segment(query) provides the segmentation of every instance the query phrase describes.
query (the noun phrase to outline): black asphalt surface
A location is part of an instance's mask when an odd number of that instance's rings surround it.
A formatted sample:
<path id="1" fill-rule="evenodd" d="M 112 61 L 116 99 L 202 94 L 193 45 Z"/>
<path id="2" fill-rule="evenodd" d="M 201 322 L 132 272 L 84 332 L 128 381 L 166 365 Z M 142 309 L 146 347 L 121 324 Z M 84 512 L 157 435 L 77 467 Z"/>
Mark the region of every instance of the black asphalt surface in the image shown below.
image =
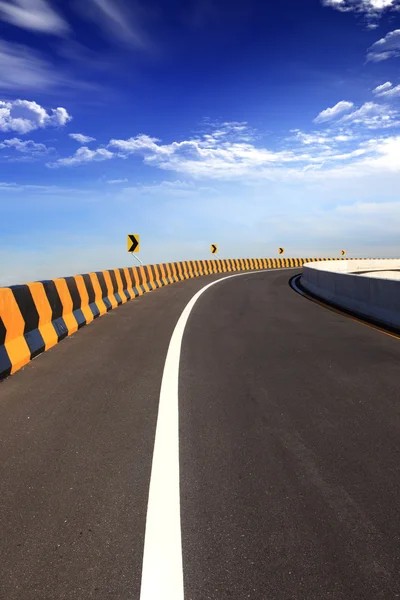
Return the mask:
<path id="1" fill-rule="evenodd" d="M 400 341 L 324 308 L 298 295 L 287 285 L 293 269 L 233 277 L 210 288 L 199 299 L 189 319 L 183 342 L 180 377 L 180 448 L 182 532 L 185 600 L 245 600 L 390 599 L 400 597 Z M 171 333 L 184 307 L 197 290 L 218 276 L 210 276 L 170 285 L 118 308 L 59 344 L 0 385 L 0 600 L 139 599 L 146 510 L 161 377 Z"/>

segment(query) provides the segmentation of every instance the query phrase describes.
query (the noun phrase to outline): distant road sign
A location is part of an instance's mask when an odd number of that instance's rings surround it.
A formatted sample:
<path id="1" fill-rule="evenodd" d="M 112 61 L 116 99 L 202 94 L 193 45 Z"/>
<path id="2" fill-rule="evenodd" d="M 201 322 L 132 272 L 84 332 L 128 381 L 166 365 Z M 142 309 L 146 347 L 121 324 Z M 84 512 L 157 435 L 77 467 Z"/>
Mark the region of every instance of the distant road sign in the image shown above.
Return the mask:
<path id="1" fill-rule="evenodd" d="M 341 255 L 344 256 L 346 255 L 346 251 L 345 250 L 341 250 Z"/>
<path id="2" fill-rule="evenodd" d="M 136 253 L 140 251 L 140 235 L 138 234 L 128 234 L 127 239 L 127 248 L 128 252 L 132 253 Z"/>
<path id="3" fill-rule="evenodd" d="M 211 244 L 211 253 L 213 254 L 217 254 L 218 250 L 218 245 L 216 244 Z"/>
<path id="4" fill-rule="evenodd" d="M 278 248 L 278 254 L 280 254 L 280 255 L 284 254 L 284 249 L 285 248 L 282 247 Z"/>

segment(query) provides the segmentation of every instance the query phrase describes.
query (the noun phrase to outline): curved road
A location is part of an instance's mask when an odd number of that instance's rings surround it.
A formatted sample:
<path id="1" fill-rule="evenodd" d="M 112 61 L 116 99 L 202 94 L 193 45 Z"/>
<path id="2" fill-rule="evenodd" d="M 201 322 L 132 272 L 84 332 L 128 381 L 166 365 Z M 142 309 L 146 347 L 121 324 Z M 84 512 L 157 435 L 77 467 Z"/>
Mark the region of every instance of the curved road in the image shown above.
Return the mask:
<path id="1" fill-rule="evenodd" d="M 399 385 L 400 341 L 322 307 L 298 295 L 287 284 L 294 270 L 249 273 L 220 282 L 204 292 L 195 305 L 184 331 L 179 380 L 180 503 L 185 600 L 309 600 L 390 599 L 400 597 L 400 398 Z M 176 322 L 194 294 L 221 274 L 177 283 L 123 305 L 50 350 L 0 385 L 0 597 L 9 600 L 140 600 L 147 506 L 161 382 L 166 354 Z"/>

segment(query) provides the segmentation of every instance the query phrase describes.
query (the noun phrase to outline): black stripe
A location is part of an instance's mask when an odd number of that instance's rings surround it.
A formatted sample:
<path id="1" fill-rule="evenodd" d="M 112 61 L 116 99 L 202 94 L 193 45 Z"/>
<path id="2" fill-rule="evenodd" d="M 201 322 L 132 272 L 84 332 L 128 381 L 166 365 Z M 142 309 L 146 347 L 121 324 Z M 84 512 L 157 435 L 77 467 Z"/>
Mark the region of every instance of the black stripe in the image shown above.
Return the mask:
<path id="1" fill-rule="evenodd" d="M 0 316 L 0 346 L 3 346 L 5 342 L 6 333 L 6 329 L 2 319 Z"/>
<path id="2" fill-rule="evenodd" d="M 154 285 L 159 288 L 159 284 L 155 282 L 157 282 L 157 278 L 155 269 L 154 265 L 148 265 L 148 272 L 150 273 L 150 277 L 149 281 L 153 282 L 153 286 Z"/>
<path id="3" fill-rule="evenodd" d="M 200 277 L 201 274 L 201 261 L 199 260 L 196 261 L 197 268 L 197 272 Z"/>
<path id="4" fill-rule="evenodd" d="M 39 315 L 31 293 L 29 287 L 26 285 L 20 285 L 16 286 L 12 286 L 11 289 L 25 323 L 24 332 L 25 334 L 38 328 L 39 324 Z"/>
<path id="5" fill-rule="evenodd" d="M 48 299 L 52 310 L 52 321 L 59 318 L 62 318 L 63 314 L 63 306 L 56 287 L 53 280 L 50 280 L 42 282 Z"/>
<path id="6" fill-rule="evenodd" d="M 178 267 L 178 263 L 177 262 L 173 262 L 175 263 L 171 263 L 174 265 L 176 273 L 176 280 L 179 281 L 181 280 L 180 271 Z"/>
<path id="7" fill-rule="evenodd" d="M 149 270 L 149 265 L 143 265 L 144 269 L 143 269 L 145 273 L 145 278 L 143 282 L 144 283 L 151 283 L 149 282 L 153 279 L 152 278 L 151 270 Z"/>
<path id="8" fill-rule="evenodd" d="M 95 294 L 93 286 L 92 281 L 89 274 L 85 274 L 81 277 L 83 277 L 87 292 L 88 292 L 88 303 L 91 304 L 95 302 Z"/>
<path id="9" fill-rule="evenodd" d="M 124 270 L 121 268 L 120 267 L 119 272 L 121 277 L 122 283 L 122 288 L 124 291 L 128 289 L 128 286 Z"/>
<path id="10" fill-rule="evenodd" d="M 100 311 L 95 302 L 95 293 L 93 285 L 91 278 L 89 274 L 83 274 L 82 276 L 84 281 L 85 287 L 87 291 L 88 295 L 88 304 L 94 318 L 96 318 L 100 315 Z M 78 326 L 80 326 L 80 315 L 73 313 L 78 322 Z M 82 313 L 82 317 L 84 321 L 84 324 L 86 324 L 86 319 L 84 316 L 82 311 L 79 311 Z"/>
<path id="11" fill-rule="evenodd" d="M 144 277 L 140 268 L 135 267 L 136 272 L 138 276 L 139 281 L 139 285 L 140 287 L 143 286 L 144 282 Z M 143 291 L 145 291 L 144 289 Z"/>
<path id="12" fill-rule="evenodd" d="M 118 286 L 116 278 L 115 271 L 111 270 L 107 271 L 109 272 L 111 280 L 113 286 L 113 290 L 114 294 L 118 293 Z"/>
<path id="13" fill-rule="evenodd" d="M 82 300 L 80 294 L 78 290 L 76 281 L 74 277 L 66 277 L 65 280 L 67 284 L 68 289 L 73 302 L 73 307 L 72 311 L 74 312 L 76 310 L 80 309 L 82 304 Z"/>
<path id="14" fill-rule="evenodd" d="M 56 287 L 53 280 L 48 280 L 42 282 L 44 288 L 50 305 L 52 310 L 52 323 L 56 332 L 58 337 L 58 342 L 68 335 L 68 331 L 67 327 L 63 318 L 63 306 Z"/>
<path id="15" fill-rule="evenodd" d="M 5 326 L 0 316 L 0 380 L 5 378 L 9 376 L 11 372 L 12 365 L 4 345 L 6 332 Z"/>
<path id="16" fill-rule="evenodd" d="M 106 284 L 103 272 L 96 272 L 97 277 L 98 277 L 100 288 L 101 288 L 102 296 L 103 299 L 107 297 L 108 295 L 107 285 Z"/>
<path id="17" fill-rule="evenodd" d="M 132 284 L 132 288 L 134 289 L 136 285 L 135 277 L 134 276 L 133 269 L 132 267 L 128 267 L 129 272 Z"/>
<path id="18" fill-rule="evenodd" d="M 158 279 L 160 286 L 164 286 L 167 276 L 165 271 L 164 269 L 165 275 L 165 279 L 163 276 L 163 272 L 159 263 L 157 263 L 154 268 L 155 268 L 155 273 L 157 270 L 158 274 L 158 277 L 157 275 L 155 276 L 159 278 Z"/>

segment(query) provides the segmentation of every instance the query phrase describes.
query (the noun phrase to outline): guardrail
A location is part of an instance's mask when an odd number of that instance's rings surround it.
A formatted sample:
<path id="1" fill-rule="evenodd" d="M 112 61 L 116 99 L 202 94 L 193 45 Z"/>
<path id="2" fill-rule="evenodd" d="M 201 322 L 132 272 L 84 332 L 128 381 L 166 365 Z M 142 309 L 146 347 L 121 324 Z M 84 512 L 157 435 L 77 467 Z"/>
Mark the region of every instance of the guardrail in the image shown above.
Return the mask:
<path id="1" fill-rule="evenodd" d="M 322 264 L 305 264 L 300 282 L 302 287 L 311 294 L 329 303 L 347 310 L 363 318 L 369 319 L 391 329 L 400 330 L 400 282 L 395 280 L 375 277 L 361 276 L 356 273 L 372 271 L 400 269 L 400 259 L 367 259 L 365 260 L 349 260 L 344 263 L 329 262 Z"/>
<path id="2" fill-rule="evenodd" d="M 18 370 L 40 354 L 110 310 L 142 294 L 163 286 L 186 279 L 213 273 L 294 267 L 300 267 L 306 262 L 332 259 L 320 258 L 288 258 L 276 259 L 258 258 L 251 259 L 200 260 L 122 268 L 14 286 L 7 288 L 0 288 L 0 379 L 4 378 Z"/>

